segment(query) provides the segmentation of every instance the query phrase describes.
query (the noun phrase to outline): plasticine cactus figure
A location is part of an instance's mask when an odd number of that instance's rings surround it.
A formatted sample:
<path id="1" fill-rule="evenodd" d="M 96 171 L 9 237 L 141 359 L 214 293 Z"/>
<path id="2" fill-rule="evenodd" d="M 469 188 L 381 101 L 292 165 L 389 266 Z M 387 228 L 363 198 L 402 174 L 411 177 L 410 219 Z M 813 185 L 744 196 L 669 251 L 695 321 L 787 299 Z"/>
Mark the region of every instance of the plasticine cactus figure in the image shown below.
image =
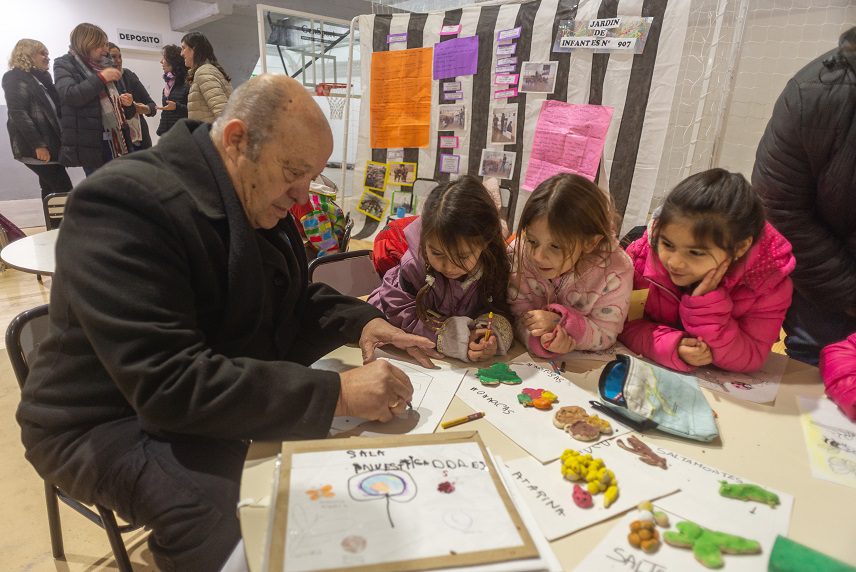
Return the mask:
<path id="1" fill-rule="evenodd" d="M 753 501 L 766 504 L 772 507 L 776 506 L 780 503 L 779 498 L 776 494 L 766 490 L 758 485 L 752 484 L 734 484 L 721 480 L 719 492 L 721 496 L 746 501 Z"/>
<path id="2" fill-rule="evenodd" d="M 756 554 L 761 552 L 760 542 L 733 535 L 707 529 L 691 521 L 681 521 L 676 524 L 677 531 L 668 531 L 663 534 L 664 541 L 673 546 L 687 548 L 691 548 L 697 561 L 708 568 L 721 568 L 724 564 L 722 553 L 731 554 Z"/>

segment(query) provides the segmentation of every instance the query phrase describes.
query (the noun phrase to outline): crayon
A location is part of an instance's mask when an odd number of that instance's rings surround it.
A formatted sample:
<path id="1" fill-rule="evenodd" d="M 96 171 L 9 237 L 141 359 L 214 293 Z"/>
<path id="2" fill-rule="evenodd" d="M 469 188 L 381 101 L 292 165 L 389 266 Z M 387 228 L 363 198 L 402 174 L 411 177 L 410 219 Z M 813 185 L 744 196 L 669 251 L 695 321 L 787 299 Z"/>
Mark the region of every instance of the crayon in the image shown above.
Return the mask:
<path id="1" fill-rule="evenodd" d="M 485 412 L 478 412 L 464 417 L 448 421 L 441 423 L 441 426 L 445 429 L 469 422 L 475 420 L 479 419 L 485 416 Z"/>

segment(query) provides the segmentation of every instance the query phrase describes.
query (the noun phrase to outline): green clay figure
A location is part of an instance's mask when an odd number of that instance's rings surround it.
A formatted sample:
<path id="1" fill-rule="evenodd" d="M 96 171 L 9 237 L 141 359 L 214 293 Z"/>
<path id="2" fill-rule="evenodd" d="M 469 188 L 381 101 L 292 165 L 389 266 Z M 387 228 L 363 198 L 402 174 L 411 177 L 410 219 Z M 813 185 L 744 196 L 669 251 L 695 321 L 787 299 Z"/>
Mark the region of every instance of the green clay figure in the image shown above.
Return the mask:
<path id="1" fill-rule="evenodd" d="M 482 384 L 488 386 L 496 386 L 501 383 L 505 384 L 514 385 L 522 383 L 522 379 L 505 363 L 496 363 L 487 368 L 478 368 L 477 375 Z"/>
<path id="2" fill-rule="evenodd" d="M 724 564 L 722 553 L 731 554 L 757 554 L 761 552 L 761 546 L 759 542 L 734 535 L 719 532 L 704 528 L 690 521 L 681 521 L 676 524 L 677 531 L 667 531 L 662 534 L 665 542 L 672 546 L 686 548 L 691 548 L 697 561 L 708 568 L 721 568 Z"/>
<path id="3" fill-rule="evenodd" d="M 758 485 L 752 484 L 732 484 L 722 480 L 720 484 L 719 492 L 721 496 L 746 501 L 753 501 L 766 504 L 771 507 L 775 507 L 780 503 L 779 498 L 776 494 L 766 490 Z"/>

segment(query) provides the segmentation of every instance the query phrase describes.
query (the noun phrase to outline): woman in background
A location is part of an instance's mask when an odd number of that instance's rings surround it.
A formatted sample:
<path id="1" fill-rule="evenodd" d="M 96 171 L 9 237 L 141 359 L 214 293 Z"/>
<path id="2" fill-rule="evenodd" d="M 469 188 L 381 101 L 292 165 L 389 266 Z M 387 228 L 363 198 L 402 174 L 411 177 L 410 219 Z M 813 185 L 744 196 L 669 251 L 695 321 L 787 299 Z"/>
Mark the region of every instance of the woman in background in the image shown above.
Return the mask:
<path id="1" fill-rule="evenodd" d="M 43 200 L 48 194 L 71 191 L 72 184 L 64 166 L 58 163 L 61 141 L 59 113 L 60 99 L 48 70 L 50 61 L 47 48 L 40 41 L 29 39 L 20 39 L 14 47 L 9 62 L 10 70 L 3 75 L 2 84 L 6 100 L 8 116 L 7 126 L 14 158 L 38 175 Z"/>
<path id="2" fill-rule="evenodd" d="M 181 41 L 181 54 L 189 70 L 188 79 L 190 86 L 188 97 L 188 115 L 189 119 L 211 122 L 221 114 L 232 92 L 231 80 L 223 68 L 218 62 L 210 43 L 204 35 L 198 32 L 192 32 L 185 35 Z"/>
<path id="3" fill-rule="evenodd" d="M 75 27 L 70 36 L 70 48 L 68 53 L 56 59 L 54 69 L 57 90 L 61 103 L 62 143 L 59 160 L 66 166 L 80 166 L 88 176 L 98 168 L 114 158 L 128 153 L 131 145 L 126 118 L 126 114 L 134 115 L 133 99 L 130 94 L 119 94 L 117 83 L 122 77 L 122 71 L 107 65 L 107 34 L 99 27 L 86 22 Z"/>
<path id="4" fill-rule="evenodd" d="M 155 116 L 157 106 L 135 73 L 123 67 L 123 61 L 120 48 L 112 43 L 108 43 L 109 54 L 114 67 L 123 73 L 118 83 L 119 92 L 123 94 L 130 94 L 133 101 L 133 115 L 126 116 L 130 129 L 130 133 L 134 151 L 151 147 L 152 143 L 147 124 L 144 116 Z"/>
<path id="5" fill-rule="evenodd" d="M 162 106 L 157 108 L 162 111 L 157 133 L 160 136 L 167 132 L 178 120 L 188 117 L 188 90 L 187 77 L 188 69 L 181 54 L 181 50 L 178 46 L 171 44 L 163 48 L 160 62 L 164 72 L 163 76 L 165 84 L 162 95 Z"/>

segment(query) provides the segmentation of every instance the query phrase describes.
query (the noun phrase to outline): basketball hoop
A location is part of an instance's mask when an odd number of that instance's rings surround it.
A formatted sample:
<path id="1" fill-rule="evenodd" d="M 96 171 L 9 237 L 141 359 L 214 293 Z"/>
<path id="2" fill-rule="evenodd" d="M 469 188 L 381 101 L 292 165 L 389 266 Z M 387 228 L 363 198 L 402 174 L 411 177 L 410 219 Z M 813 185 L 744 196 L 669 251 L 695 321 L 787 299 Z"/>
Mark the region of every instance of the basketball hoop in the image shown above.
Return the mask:
<path id="1" fill-rule="evenodd" d="M 342 119 L 344 114 L 344 109 L 347 99 L 346 94 L 347 84 L 343 83 L 318 83 L 315 88 L 316 95 L 327 98 L 327 102 L 330 107 L 330 119 Z"/>

